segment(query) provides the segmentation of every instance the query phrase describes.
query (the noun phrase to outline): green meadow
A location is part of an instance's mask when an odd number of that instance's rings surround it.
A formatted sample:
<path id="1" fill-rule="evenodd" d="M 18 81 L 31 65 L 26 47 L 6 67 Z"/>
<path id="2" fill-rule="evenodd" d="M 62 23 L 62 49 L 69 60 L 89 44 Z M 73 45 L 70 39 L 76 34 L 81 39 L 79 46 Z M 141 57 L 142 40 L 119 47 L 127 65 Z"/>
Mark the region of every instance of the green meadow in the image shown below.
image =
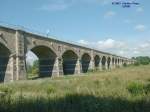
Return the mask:
<path id="1" fill-rule="evenodd" d="M 131 66 L 120 68 L 115 69 L 107 71 L 99 71 L 89 72 L 85 74 L 59 77 L 40 79 L 35 80 L 19 81 L 8 83 L 0 84 L 0 112 L 150 112 L 150 65 L 141 65 L 139 66 Z"/>

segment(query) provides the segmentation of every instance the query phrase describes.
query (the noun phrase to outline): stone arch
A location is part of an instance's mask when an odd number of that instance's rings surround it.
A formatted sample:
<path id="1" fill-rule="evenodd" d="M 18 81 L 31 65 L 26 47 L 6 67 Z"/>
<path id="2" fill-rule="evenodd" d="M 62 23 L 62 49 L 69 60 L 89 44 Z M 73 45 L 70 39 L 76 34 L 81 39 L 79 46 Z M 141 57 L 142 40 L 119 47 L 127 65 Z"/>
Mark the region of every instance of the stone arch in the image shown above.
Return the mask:
<path id="1" fill-rule="evenodd" d="M 107 56 L 103 56 L 102 59 L 101 64 L 102 62 L 102 69 L 105 70 L 106 68 L 106 60 L 107 62 L 106 57 Z"/>
<path id="2" fill-rule="evenodd" d="M 53 73 L 57 72 L 55 70 L 55 65 L 54 67 L 55 61 L 57 56 L 56 53 L 51 50 L 52 49 L 48 47 L 43 45 L 41 45 L 33 47 L 30 51 L 31 51 L 38 57 L 39 65 L 39 77 L 51 77 Z"/>
<path id="3" fill-rule="evenodd" d="M 10 57 L 9 59 L 11 52 L 10 51 L 4 44 L 0 43 L 0 83 L 6 81 L 8 76 L 9 77 L 10 77 L 10 66 L 9 61 Z M 8 70 L 9 72 L 7 72 Z"/>
<path id="4" fill-rule="evenodd" d="M 98 69 L 99 68 L 100 58 L 97 54 L 94 58 L 94 64 L 96 69 Z"/>
<path id="5" fill-rule="evenodd" d="M 107 66 L 109 70 L 110 68 L 111 58 L 109 56 L 107 59 Z"/>
<path id="6" fill-rule="evenodd" d="M 85 73 L 89 70 L 90 63 L 91 59 L 90 55 L 88 53 L 84 53 L 82 56 L 81 60 L 82 66 L 82 72 Z"/>
<path id="7" fill-rule="evenodd" d="M 74 74 L 76 73 L 76 66 L 78 57 L 76 53 L 75 52 L 71 50 L 67 50 L 67 51 L 63 53 L 62 57 L 63 61 L 63 71 L 64 75 L 68 75 L 71 74 L 69 75 Z"/>

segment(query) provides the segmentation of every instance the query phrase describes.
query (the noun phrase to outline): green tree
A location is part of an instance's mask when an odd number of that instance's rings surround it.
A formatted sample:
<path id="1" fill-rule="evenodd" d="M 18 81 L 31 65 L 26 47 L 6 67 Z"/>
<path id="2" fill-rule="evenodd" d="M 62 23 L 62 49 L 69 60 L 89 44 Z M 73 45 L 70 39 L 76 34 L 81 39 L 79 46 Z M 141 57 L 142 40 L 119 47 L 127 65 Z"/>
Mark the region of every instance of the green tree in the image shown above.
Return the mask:
<path id="1" fill-rule="evenodd" d="M 36 75 L 39 74 L 39 61 L 37 60 L 36 59 L 33 63 L 32 70 L 32 74 Z"/>

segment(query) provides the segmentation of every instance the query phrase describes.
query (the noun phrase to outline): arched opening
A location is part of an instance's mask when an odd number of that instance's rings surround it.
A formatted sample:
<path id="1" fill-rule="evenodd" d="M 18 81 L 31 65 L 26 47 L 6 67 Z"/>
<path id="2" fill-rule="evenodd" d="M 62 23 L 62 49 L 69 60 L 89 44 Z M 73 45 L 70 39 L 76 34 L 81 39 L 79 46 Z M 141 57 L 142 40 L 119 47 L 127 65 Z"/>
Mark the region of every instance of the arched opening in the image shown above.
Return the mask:
<path id="1" fill-rule="evenodd" d="M 75 72 L 76 70 L 76 65 L 78 57 L 73 51 L 69 50 L 70 51 L 66 51 L 63 55 L 62 57 L 63 59 L 63 69 L 64 75 L 68 75 L 71 74 L 69 75 L 74 74 L 77 72 Z"/>
<path id="2" fill-rule="evenodd" d="M 94 62 L 96 62 L 94 64 L 96 69 L 98 69 L 99 68 L 100 58 L 97 54 L 94 58 Z"/>
<path id="3" fill-rule="evenodd" d="M 90 58 L 89 54 L 85 53 L 84 55 L 83 53 L 82 60 L 82 72 L 85 73 L 89 70 L 89 68 L 91 57 Z"/>
<path id="4" fill-rule="evenodd" d="M 107 60 L 108 69 L 110 69 L 110 65 L 111 59 L 109 56 Z"/>
<path id="5" fill-rule="evenodd" d="M 104 55 L 102 58 L 102 69 L 105 70 L 106 68 L 105 63 L 106 65 L 106 57 Z"/>
<path id="6" fill-rule="evenodd" d="M 114 69 L 115 61 L 114 56 L 112 59 L 112 65 Z"/>
<path id="7" fill-rule="evenodd" d="M 9 68 L 9 57 L 11 53 L 10 53 L 9 49 L 2 44 L 0 42 L 0 83 L 5 81 L 5 80 L 8 74 L 9 77 L 10 76 L 8 71 L 8 73 L 7 72 L 7 68 Z"/>
<path id="8" fill-rule="evenodd" d="M 55 71 L 54 72 L 54 67 L 56 56 L 56 54 L 49 48 L 45 46 L 37 46 L 33 48 L 29 51 L 28 52 L 26 56 L 27 56 L 26 58 L 26 67 L 28 70 L 27 64 L 28 66 L 29 61 L 30 63 L 31 64 L 33 68 L 32 69 L 32 73 L 38 74 L 34 76 L 37 76 L 33 78 L 44 77 L 51 77 L 52 75 Z M 33 55 L 31 57 L 30 53 L 31 54 Z M 28 58 L 31 60 L 27 60 Z M 28 54 L 29 52 L 30 54 Z"/>

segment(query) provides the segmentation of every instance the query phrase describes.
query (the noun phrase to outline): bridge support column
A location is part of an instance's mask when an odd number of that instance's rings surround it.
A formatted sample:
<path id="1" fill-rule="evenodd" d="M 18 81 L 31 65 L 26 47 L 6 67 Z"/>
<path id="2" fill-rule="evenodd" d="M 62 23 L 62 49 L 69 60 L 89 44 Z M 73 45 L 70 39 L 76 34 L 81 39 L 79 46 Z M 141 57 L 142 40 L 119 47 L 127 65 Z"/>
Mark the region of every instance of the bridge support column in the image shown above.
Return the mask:
<path id="1" fill-rule="evenodd" d="M 11 64 L 10 68 L 11 76 L 11 80 L 9 81 L 13 81 L 17 79 L 16 78 L 15 73 L 16 75 L 15 66 L 15 60 L 14 56 L 10 56 L 10 66 Z"/>
<path id="2" fill-rule="evenodd" d="M 8 61 L 7 65 L 2 64 L 4 65 L 0 65 L 1 66 L 6 67 L 6 72 L 2 71 L 0 71 L 4 73 L 1 73 L 0 72 L 0 76 L 1 74 L 5 73 L 5 76 L 2 78 L 4 78 L 4 82 L 14 81 L 15 80 L 14 73 L 14 59 L 11 55 L 8 60 Z M 5 61 L 5 57 L 3 60 Z M 1 75 L 0 77 L 1 79 Z"/>
<path id="3" fill-rule="evenodd" d="M 76 69 L 77 73 L 76 71 L 77 74 L 81 74 L 81 60 L 79 59 L 77 59 Z"/>
<path id="4" fill-rule="evenodd" d="M 116 63 L 114 58 L 113 66 L 114 70 L 116 67 Z"/>
<path id="5" fill-rule="evenodd" d="M 26 79 L 26 73 L 25 62 L 25 58 L 21 56 L 16 56 L 16 80 L 22 80 Z"/>
<path id="6" fill-rule="evenodd" d="M 22 80 L 26 79 L 26 73 L 25 62 L 25 58 L 24 43 L 24 37 L 22 33 L 20 32 L 22 31 L 17 30 L 16 33 L 16 80 Z"/>
<path id="7" fill-rule="evenodd" d="M 94 70 L 94 60 L 92 59 L 91 58 L 89 66 L 89 70 Z"/>
<path id="8" fill-rule="evenodd" d="M 52 77 L 59 77 L 60 73 L 59 63 L 59 59 L 60 58 L 56 57 L 53 70 L 52 75 Z"/>
<path id="9" fill-rule="evenodd" d="M 120 64 L 120 66 L 123 67 L 123 63 L 121 59 Z"/>
<path id="10" fill-rule="evenodd" d="M 99 70 L 102 71 L 102 61 L 101 63 L 102 59 L 103 58 L 100 58 L 99 65 Z"/>
<path id="11" fill-rule="evenodd" d="M 110 70 L 113 69 L 112 59 L 111 57 L 110 62 L 109 68 Z"/>
<path id="12" fill-rule="evenodd" d="M 105 70 L 108 70 L 108 63 L 106 59 L 105 66 Z"/>
<path id="13" fill-rule="evenodd" d="M 61 58 L 57 58 L 58 64 L 58 70 L 59 74 L 58 72 L 59 76 L 60 76 L 64 75 L 63 70 L 63 59 Z"/>

